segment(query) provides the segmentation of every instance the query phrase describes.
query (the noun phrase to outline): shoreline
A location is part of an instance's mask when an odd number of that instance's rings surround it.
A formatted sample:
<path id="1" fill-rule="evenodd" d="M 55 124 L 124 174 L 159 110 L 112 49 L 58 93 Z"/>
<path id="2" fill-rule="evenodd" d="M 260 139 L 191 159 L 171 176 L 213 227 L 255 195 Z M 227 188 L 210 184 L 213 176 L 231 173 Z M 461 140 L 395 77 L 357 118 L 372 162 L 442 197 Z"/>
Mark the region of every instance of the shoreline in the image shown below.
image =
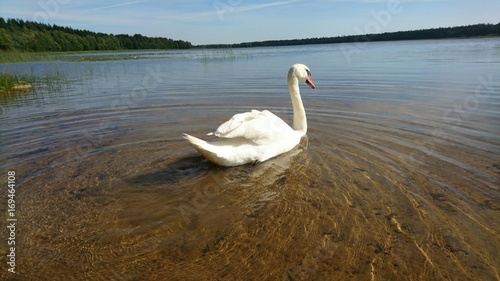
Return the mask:
<path id="1" fill-rule="evenodd" d="M 113 60 L 112 56 L 120 56 L 129 53 L 133 54 L 142 52 L 157 51 L 186 51 L 186 49 L 142 49 L 138 50 L 99 50 L 70 52 L 29 52 L 7 51 L 0 51 L 0 64 L 14 63 L 33 62 L 61 60 L 62 55 L 75 58 L 79 55 L 85 56 L 91 54 L 104 54 L 109 53 L 110 57 L 98 59 L 101 60 Z M 415 41 L 444 40 L 462 40 L 477 39 L 500 38 L 500 34 L 493 36 L 484 36 L 462 37 L 439 38 L 433 39 L 413 39 L 391 40 L 373 40 L 353 42 L 318 43 L 291 44 L 281 45 L 249 46 L 232 46 L 239 44 L 216 45 L 206 45 L 194 46 L 189 50 L 220 49 L 228 48 L 227 49 L 259 48 L 276 47 L 283 47 L 309 45 L 345 44 L 371 43 L 376 42 L 392 42 Z M 85 62 L 89 60 L 81 60 Z M 122 53 L 120 54 L 113 54 L 115 53 Z"/>

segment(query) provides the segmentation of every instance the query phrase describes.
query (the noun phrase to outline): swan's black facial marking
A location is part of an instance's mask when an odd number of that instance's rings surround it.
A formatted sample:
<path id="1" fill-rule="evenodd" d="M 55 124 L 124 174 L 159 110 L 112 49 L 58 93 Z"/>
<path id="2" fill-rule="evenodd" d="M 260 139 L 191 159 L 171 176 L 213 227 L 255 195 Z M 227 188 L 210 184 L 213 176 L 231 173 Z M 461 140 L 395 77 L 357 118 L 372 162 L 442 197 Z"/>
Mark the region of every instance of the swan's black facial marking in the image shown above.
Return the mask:
<path id="1" fill-rule="evenodd" d="M 315 86 L 311 79 L 311 71 L 307 68 L 305 68 L 307 75 L 306 82 L 305 80 L 306 84 L 307 84 L 313 89 L 315 89 Z"/>

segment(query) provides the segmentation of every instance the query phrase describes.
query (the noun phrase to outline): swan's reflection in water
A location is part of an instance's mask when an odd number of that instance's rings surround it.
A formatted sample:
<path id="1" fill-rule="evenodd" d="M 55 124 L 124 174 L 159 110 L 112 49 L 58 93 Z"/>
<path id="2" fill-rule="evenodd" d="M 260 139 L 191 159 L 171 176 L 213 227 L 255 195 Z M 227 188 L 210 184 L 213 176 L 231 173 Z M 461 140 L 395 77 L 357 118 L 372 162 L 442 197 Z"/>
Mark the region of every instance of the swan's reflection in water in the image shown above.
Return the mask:
<path id="1" fill-rule="evenodd" d="M 300 173 L 307 164 L 306 154 L 301 154 L 307 147 L 307 137 L 304 137 L 299 146 L 289 152 L 262 163 L 228 168 L 213 165 L 201 156 L 182 158 L 168 164 L 166 168 L 159 171 L 154 171 L 150 174 L 133 176 L 129 180 L 130 184 L 138 186 L 149 186 L 153 185 L 166 186 L 169 190 L 169 199 L 166 203 L 172 211 L 170 219 L 187 222 L 196 217 L 206 215 L 211 215 L 219 210 L 225 213 L 225 208 L 236 207 L 243 209 L 247 208 L 254 211 L 258 211 L 258 206 L 271 202 L 282 190 L 272 187 L 286 184 L 288 174 Z"/>
<path id="2" fill-rule="evenodd" d="M 128 229 L 128 235 L 121 238 L 129 241 L 134 235 L 145 235 L 148 229 L 153 228 L 157 235 L 148 235 L 145 239 L 151 242 L 157 240 L 147 249 L 143 249 L 149 255 L 163 255 L 162 264 L 167 264 L 169 276 L 180 278 L 209 278 L 210 274 L 228 274 L 232 278 L 249 277 L 254 263 L 262 263 L 262 251 L 272 260 L 272 256 L 288 252 L 295 242 L 293 236 L 295 232 L 302 232 L 308 228 L 307 223 L 301 222 L 305 217 L 303 206 L 297 205 L 289 198 L 290 188 L 301 189 L 308 170 L 310 160 L 307 153 L 307 136 L 296 149 L 268 161 L 254 165 L 226 168 L 215 166 L 200 156 L 177 159 L 159 171 L 151 167 L 152 173 L 136 175 L 129 178 L 130 189 L 128 194 L 120 194 L 118 201 L 121 206 L 117 216 L 123 228 Z M 254 278 L 267 271 L 274 270 L 276 264 L 271 263 L 262 267 L 262 273 L 254 272 Z M 144 247 L 143 244 L 130 243 L 130 247 Z M 159 220 L 155 224 L 152 220 L 152 215 Z M 156 187 L 156 194 L 151 193 Z"/>

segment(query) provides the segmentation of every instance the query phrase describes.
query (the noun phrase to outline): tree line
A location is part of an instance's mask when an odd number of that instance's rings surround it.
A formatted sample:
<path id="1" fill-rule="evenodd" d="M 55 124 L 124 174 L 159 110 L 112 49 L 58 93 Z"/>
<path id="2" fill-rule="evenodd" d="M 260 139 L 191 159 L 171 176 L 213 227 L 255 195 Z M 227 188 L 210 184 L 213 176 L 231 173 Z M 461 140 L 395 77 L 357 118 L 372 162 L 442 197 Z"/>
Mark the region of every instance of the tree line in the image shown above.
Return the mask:
<path id="1" fill-rule="evenodd" d="M 192 47 L 192 43 L 185 41 L 159 37 L 148 37 L 137 34 L 132 36 L 124 34 L 117 35 L 93 32 L 92 31 L 75 29 L 56 25 L 52 25 L 30 21 L 26 21 L 19 19 L 6 19 L 0 17 L 0 50 L 7 51 L 40 52 L 81 51 L 106 50 L 125 50 L 148 49 L 187 49 Z"/>
<path id="2" fill-rule="evenodd" d="M 114 35 L 70 28 L 66 27 L 16 19 L 6 19 L 0 17 L 0 50 L 9 51 L 42 52 L 77 51 L 108 50 L 166 49 L 186 49 L 194 47 L 191 43 L 187 41 L 158 37 L 148 37 L 138 34 L 132 36 L 124 34 Z M 316 44 L 349 43 L 379 41 L 413 40 L 430 39 L 461 38 L 487 36 L 500 36 L 500 23 L 498 24 L 483 24 L 455 27 L 393 32 L 373 34 L 356 35 L 316 38 L 248 42 L 233 44 L 216 44 L 196 46 L 206 48 L 223 48 L 256 47 Z"/>
<path id="3" fill-rule="evenodd" d="M 295 45 L 318 44 L 347 43 L 382 41 L 412 40 L 433 39 L 458 38 L 463 38 L 489 36 L 500 36 L 500 23 L 498 24 L 481 24 L 465 26 L 444 28 L 437 28 L 420 30 L 393 32 L 374 34 L 355 35 L 332 37 L 314 38 L 302 39 L 280 40 L 274 40 L 254 42 L 249 42 L 234 44 L 222 44 L 206 45 L 202 47 L 220 48 L 257 47 L 278 46 Z"/>

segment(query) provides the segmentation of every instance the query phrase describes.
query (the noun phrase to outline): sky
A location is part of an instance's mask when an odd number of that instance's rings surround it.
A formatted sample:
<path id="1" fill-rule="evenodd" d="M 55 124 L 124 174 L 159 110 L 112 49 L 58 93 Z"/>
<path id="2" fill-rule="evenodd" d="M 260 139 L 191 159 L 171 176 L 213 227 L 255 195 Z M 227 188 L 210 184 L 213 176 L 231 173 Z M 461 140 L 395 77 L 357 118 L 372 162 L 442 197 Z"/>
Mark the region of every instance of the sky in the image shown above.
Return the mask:
<path id="1" fill-rule="evenodd" d="M 177 40 L 186 40 L 196 45 L 205 44 L 221 44 L 284 39 L 300 39 L 318 37 L 332 37 L 339 36 L 457 26 L 482 23 L 500 23 L 500 0 L 271 0 L 267 1 L 231 0 L 136 0 L 126 1 L 104 0 L 0 0 L 0 18 L 16 18 L 112 34 L 141 34 L 146 36 L 171 38 Z"/>

